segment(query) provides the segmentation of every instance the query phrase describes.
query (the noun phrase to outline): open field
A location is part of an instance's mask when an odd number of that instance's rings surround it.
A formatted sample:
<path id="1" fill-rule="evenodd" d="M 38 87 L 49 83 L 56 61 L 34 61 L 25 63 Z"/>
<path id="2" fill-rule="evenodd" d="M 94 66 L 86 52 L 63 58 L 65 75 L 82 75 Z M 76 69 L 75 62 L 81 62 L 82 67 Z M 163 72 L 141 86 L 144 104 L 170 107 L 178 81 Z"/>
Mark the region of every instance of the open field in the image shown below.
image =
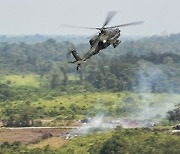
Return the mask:
<path id="1" fill-rule="evenodd" d="M 28 145 L 29 148 L 42 148 L 48 146 L 49 146 L 53 148 L 58 148 L 67 143 L 68 141 L 63 139 L 59 137 L 50 137 L 52 138 L 45 139 L 39 142 L 40 143 L 32 144 Z"/>
<path id="2" fill-rule="evenodd" d="M 69 119 L 68 115 L 69 116 L 74 116 L 71 120 L 80 120 L 88 116 L 95 116 L 99 114 L 105 114 L 116 118 L 129 115 L 133 115 L 135 110 L 139 112 L 145 108 L 144 113 L 156 113 L 155 116 L 162 112 L 165 108 L 167 113 L 168 109 L 174 108 L 174 105 L 179 103 L 180 98 L 180 94 L 155 93 L 137 93 L 124 91 L 122 92 L 112 92 L 108 91 L 104 92 L 82 92 L 74 93 L 57 91 L 59 90 L 59 87 L 55 93 L 53 93 L 55 89 L 45 89 L 38 88 L 40 84 L 48 80 L 45 76 L 42 78 L 38 75 L 29 74 L 24 76 L 18 75 L 12 75 L 4 76 L 4 79 L 1 79 L 1 82 L 6 82 L 7 80 L 10 82 L 10 86 L 16 86 L 16 90 L 23 85 L 24 86 L 32 86 L 38 89 L 38 94 L 34 89 L 29 88 L 25 94 L 22 100 L 17 100 L 9 101 L 10 106 L 14 108 L 19 105 L 23 105 L 24 102 L 29 101 L 31 107 L 35 107 L 36 112 L 39 108 L 40 113 L 44 114 L 37 118 L 37 119 L 42 121 L 43 126 L 56 126 L 60 125 L 61 126 L 66 125 L 70 122 L 62 121 L 56 121 L 54 124 L 54 120 L 58 118 L 59 120 Z M 4 109 L 4 107 L 8 107 L 8 105 L 5 101 L 0 104 L 0 111 Z M 17 94 L 21 95 L 24 91 L 23 89 Z M 71 75 L 71 79 L 75 80 L 76 77 Z M 41 95 L 41 91 L 43 93 L 42 97 L 38 97 Z M 31 95 L 27 94 L 30 90 Z M 50 125 L 47 123 L 51 123 Z"/>
<path id="3" fill-rule="evenodd" d="M 43 80 L 41 79 L 39 75 L 35 75 L 32 74 L 28 75 L 12 75 L 4 76 L 2 80 L 2 83 L 8 83 L 9 81 L 9 85 L 14 86 L 30 86 L 38 88 L 39 87 L 41 82 L 43 82 Z"/>
<path id="4" fill-rule="evenodd" d="M 56 149 L 62 147 L 62 150 L 66 149 L 67 151 L 67 147 L 71 147 L 77 150 L 75 147 L 79 147 L 77 149 L 81 151 L 89 149 L 94 143 L 101 143 L 112 137 L 113 132 L 115 131 L 108 131 L 94 134 L 86 133 L 88 134 L 82 136 L 76 137 L 70 140 L 64 140 L 66 139 L 60 137 L 60 134 L 64 134 L 70 130 L 66 129 L 56 129 L 52 128 L 44 129 L 46 128 L 38 129 L 40 128 L 28 129 L 23 128 L 21 129 L 0 129 L 0 144 L 4 143 L 2 142 L 7 142 L 12 143 L 15 141 L 17 141 L 31 149 L 36 148 L 43 148 L 47 146 L 51 147 Z M 138 130 L 146 133 L 146 135 L 159 134 L 162 136 L 176 137 L 178 135 L 172 136 L 172 128 L 170 127 L 161 127 L 157 126 L 157 127 L 150 128 L 146 128 L 126 129 L 131 131 L 134 130 Z"/>
<path id="5" fill-rule="evenodd" d="M 77 106 L 81 108 L 86 108 L 87 112 L 93 110 L 93 109 L 101 111 L 115 110 L 118 108 L 136 108 L 143 109 L 145 106 L 151 108 L 155 108 L 157 105 L 160 109 L 164 107 L 165 108 L 171 108 L 176 104 L 178 103 L 180 99 L 180 95 L 176 94 L 156 94 L 140 93 L 142 94 L 135 93 L 131 93 L 123 92 L 119 93 L 105 92 L 95 92 L 93 93 L 89 93 L 71 94 L 67 94 L 55 97 L 53 100 L 49 100 L 39 99 L 38 101 L 32 102 L 33 105 L 38 107 L 42 107 L 43 106 L 46 111 L 56 110 L 58 111 L 60 107 L 64 106 L 62 107 L 68 108 L 72 106 L 73 105 Z"/>
<path id="6" fill-rule="evenodd" d="M 70 141 L 69 140 L 66 140 L 60 137 L 60 134 L 63 133 L 63 134 L 70 131 L 67 129 L 45 129 L 25 129 L 21 128 L 23 129 L 0 129 L 0 144 L 4 143 L 2 142 L 7 142 L 12 143 L 15 141 L 17 141 L 24 145 L 28 146 L 28 148 L 42 148 L 46 146 L 49 146 L 53 148 L 58 148 L 65 144 L 66 144 Z M 101 138 L 105 138 L 110 135 L 108 134 L 104 135 L 99 135 L 96 137 Z M 74 140 L 79 140 L 78 142 L 85 142 L 82 140 L 86 140 L 86 135 L 84 139 L 80 137 L 80 138 Z M 95 137 L 91 137 L 91 144 L 92 144 L 94 140 L 93 138 Z M 73 143 L 73 140 L 72 143 L 70 142 L 71 145 Z"/>
<path id="7" fill-rule="evenodd" d="M 0 129 L 0 144 L 7 141 L 7 142 L 11 143 L 15 141 L 21 142 L 21 144 L 33 144 L 38 143 L 43 140 L 50 138 L 48 137 L 53 137 L 57 138 L 57 137 L 63 142 L 59 137 L 60 133 L 68 131 L 67 129 L 18 129 L 20 130 L 14 129 Z M 49 141 L 47 141 L 43 144 L 44 146 L 47 142 L 51 142 Z"/>
<path id="8" fill-rule="evenodd" d="M 3 76 L 0 80 L 2 83 L 6 83 L 12 86 L 30 86 L 38 88 L 40 87 L 40 85 L 46 82 L 47 83 L 49 79 L 49 78 L 50 77 L 46 76 L 41 77 L 40 75 L 32 74 L 28 74 L 24 75 L 9 75 Z M 68 80 L 71 81 L 79 80 L 79 77 L 71 74 L 68 76 Z M 63 79 L 63 77 L 61 74 L 60 78 Z"/>
<path id="9" fill-rule="evenodd" d="M 33 102 L 34 105 L 41 106 L 46 106 L 44 107 L 53 109 L 55 107 L 62 105 L 68 108 L 71 104 L 75 104 L 79 106 L 84 106 L 88 107 L 96 105 L 97 106 L 105 106 L 111 106 L 111 107 L 116 104 L 121 105 L 125 102 L 130 101 L 131 101 L 136 104 L 146 103 L 150 102 L 159 103 L 163 103 L 168 101 L 171 102 L 180 99 L 180 95 L 176 94 L 169 94 L 161 93 L 163 94 L 143 93 L 122 92 L 117 93 L 109 92 L 95 92 L 91 93 L 83 92 L 84 93 L 73 94 L 63 93 L 65 94 L 55 97 L 51 98 L 52 100 L 39 99 L 38 101 Z M 10 75 L 4 76 L 1 80 L 2 83 L 7 83 L 5 82 L 9 81 L 11 86 L 30 86 L 38 88 L 43 83 L 48 81 L 47 77 L 42 78 L 38 75 L 32 74 L 28 74 L 30 75 Z M 76 80 L 77 76 L 70 75 L 70 80 Z"/>

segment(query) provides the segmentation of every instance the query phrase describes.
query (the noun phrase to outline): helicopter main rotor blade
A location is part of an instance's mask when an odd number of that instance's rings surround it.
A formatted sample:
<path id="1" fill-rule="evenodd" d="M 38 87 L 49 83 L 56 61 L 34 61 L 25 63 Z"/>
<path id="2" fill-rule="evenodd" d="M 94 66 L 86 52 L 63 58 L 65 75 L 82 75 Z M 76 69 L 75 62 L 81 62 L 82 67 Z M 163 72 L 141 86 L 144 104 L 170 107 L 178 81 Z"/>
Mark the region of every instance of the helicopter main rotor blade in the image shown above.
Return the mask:
<path id="1" fill-rule="evenodd" d="M 93 29 L 100 30 L 100 31 L 105 28 L 105 27 L 111 20 L 117 12 L 118 11 L 110 11 L 107 15 L 106 19 L 102 27 L 92 27 L 94 28 L 91 27 L 77 26 L 65 24 L 59 26 L 64 27 L 76 28 L 87 29 Z"/>
<path id="2" fill-rule="evenodd" d="M 101 28 L 93 28 L 89 27 L 77 26 L 64 24 L 60 26 L 63 27 L 67 27 L 74 28 L 87 29 L 97 29 L 95 30 L 99 29 L 98 30 Z"/>
<path id="3" fill-rule="evenodd" d="M 124 24 L 113 26 L 103 28 L 106 29 L 119 27 L 122 27 L 134 25 L 142 24 L 144 22 L 142 21 L 137 21 L 139 22 L 135 22 Z"/>
<path id="4" fill-rule="evenodd" d="M 118 11 L 110 11 L 107 16 L 105 21 L 101 29 L 103 29 L 111 20 L 117 12 Z"/>

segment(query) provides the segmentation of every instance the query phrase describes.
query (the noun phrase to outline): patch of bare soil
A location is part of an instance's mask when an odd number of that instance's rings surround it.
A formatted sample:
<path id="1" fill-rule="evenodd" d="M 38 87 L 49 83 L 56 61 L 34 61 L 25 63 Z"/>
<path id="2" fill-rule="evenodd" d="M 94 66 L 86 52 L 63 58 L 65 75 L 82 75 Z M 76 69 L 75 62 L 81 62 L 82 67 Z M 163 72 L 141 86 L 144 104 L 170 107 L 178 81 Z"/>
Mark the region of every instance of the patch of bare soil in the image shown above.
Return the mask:
<path id="1" fill-rule="evenodd" d="M 44 139 L 47 139 L 53 137 L 59 137 L 59 135 L 68 130 L 58 129 L 28 129 L 12 130 L 4 129 L 0 129 L 0 143 L 7 141 L 7 142 L 11 143 L 15 141 L 18 141 L 22 143 L 22 144 L 26 144 L 37 143 Z"/>
<path id="2" fill-rule="evenodd" d="M 32 148 L 42 148 L 46 146 L 49 146 L 53 148 L 58 148 L 65 144 L 66 142 L 67 144 L 67 141 L 59 137 L 53 137 L 43 140 L 36 144 L 31 144 L 27 147 Z"/>

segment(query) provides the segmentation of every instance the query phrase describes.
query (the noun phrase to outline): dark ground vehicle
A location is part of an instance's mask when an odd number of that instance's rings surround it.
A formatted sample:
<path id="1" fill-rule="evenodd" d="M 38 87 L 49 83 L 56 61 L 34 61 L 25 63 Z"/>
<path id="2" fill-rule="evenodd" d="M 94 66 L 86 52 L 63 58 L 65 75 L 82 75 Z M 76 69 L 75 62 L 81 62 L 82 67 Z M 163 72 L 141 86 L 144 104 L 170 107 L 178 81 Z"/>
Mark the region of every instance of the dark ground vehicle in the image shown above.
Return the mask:
<path id="1" fill-rule="evenodd" d="M 176 124 L 178 125 L 173 126 L 173 129 L 176 130 L 180 130 L 180 124 Z"/>

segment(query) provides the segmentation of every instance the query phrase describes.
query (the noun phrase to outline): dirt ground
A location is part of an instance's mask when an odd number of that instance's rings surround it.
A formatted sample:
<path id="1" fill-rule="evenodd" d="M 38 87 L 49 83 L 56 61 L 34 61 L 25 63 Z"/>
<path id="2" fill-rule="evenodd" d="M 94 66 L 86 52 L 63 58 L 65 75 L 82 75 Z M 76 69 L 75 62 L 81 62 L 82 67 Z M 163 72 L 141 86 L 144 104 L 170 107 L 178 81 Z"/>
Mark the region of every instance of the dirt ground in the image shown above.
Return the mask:
<path id="1" fill-rule="evenodd" d="M 57 148 L 60 147 L 66 143 L 67 143 L 67 140 L 65 140 L 59 137 L 50 137 L 52 138 L 45 139 L 36 144 L 31 144 L 27 146 L 30 148 L 41 148 L 47 146 L 47 145 L 53 148 Z"/>
<path id="2" fill-rule="evenodd" d="M 25 145 L 31 144 L 35 144 L 41 142 L 39 141 L 44 141 L 55 137 L 56 140 L 60 139 L 60 142 L 63 142 L 63 139 L 60 138 L 59 135 L 64 132 L 69 131 L 66 129 L 24 129 L 16 130 L 0 129 L 0 143 L 7 141 L 7 142 L 11 143 L 15 141 L 18 141 L 22 143 L 20 144 L 27 144 Z"/>

